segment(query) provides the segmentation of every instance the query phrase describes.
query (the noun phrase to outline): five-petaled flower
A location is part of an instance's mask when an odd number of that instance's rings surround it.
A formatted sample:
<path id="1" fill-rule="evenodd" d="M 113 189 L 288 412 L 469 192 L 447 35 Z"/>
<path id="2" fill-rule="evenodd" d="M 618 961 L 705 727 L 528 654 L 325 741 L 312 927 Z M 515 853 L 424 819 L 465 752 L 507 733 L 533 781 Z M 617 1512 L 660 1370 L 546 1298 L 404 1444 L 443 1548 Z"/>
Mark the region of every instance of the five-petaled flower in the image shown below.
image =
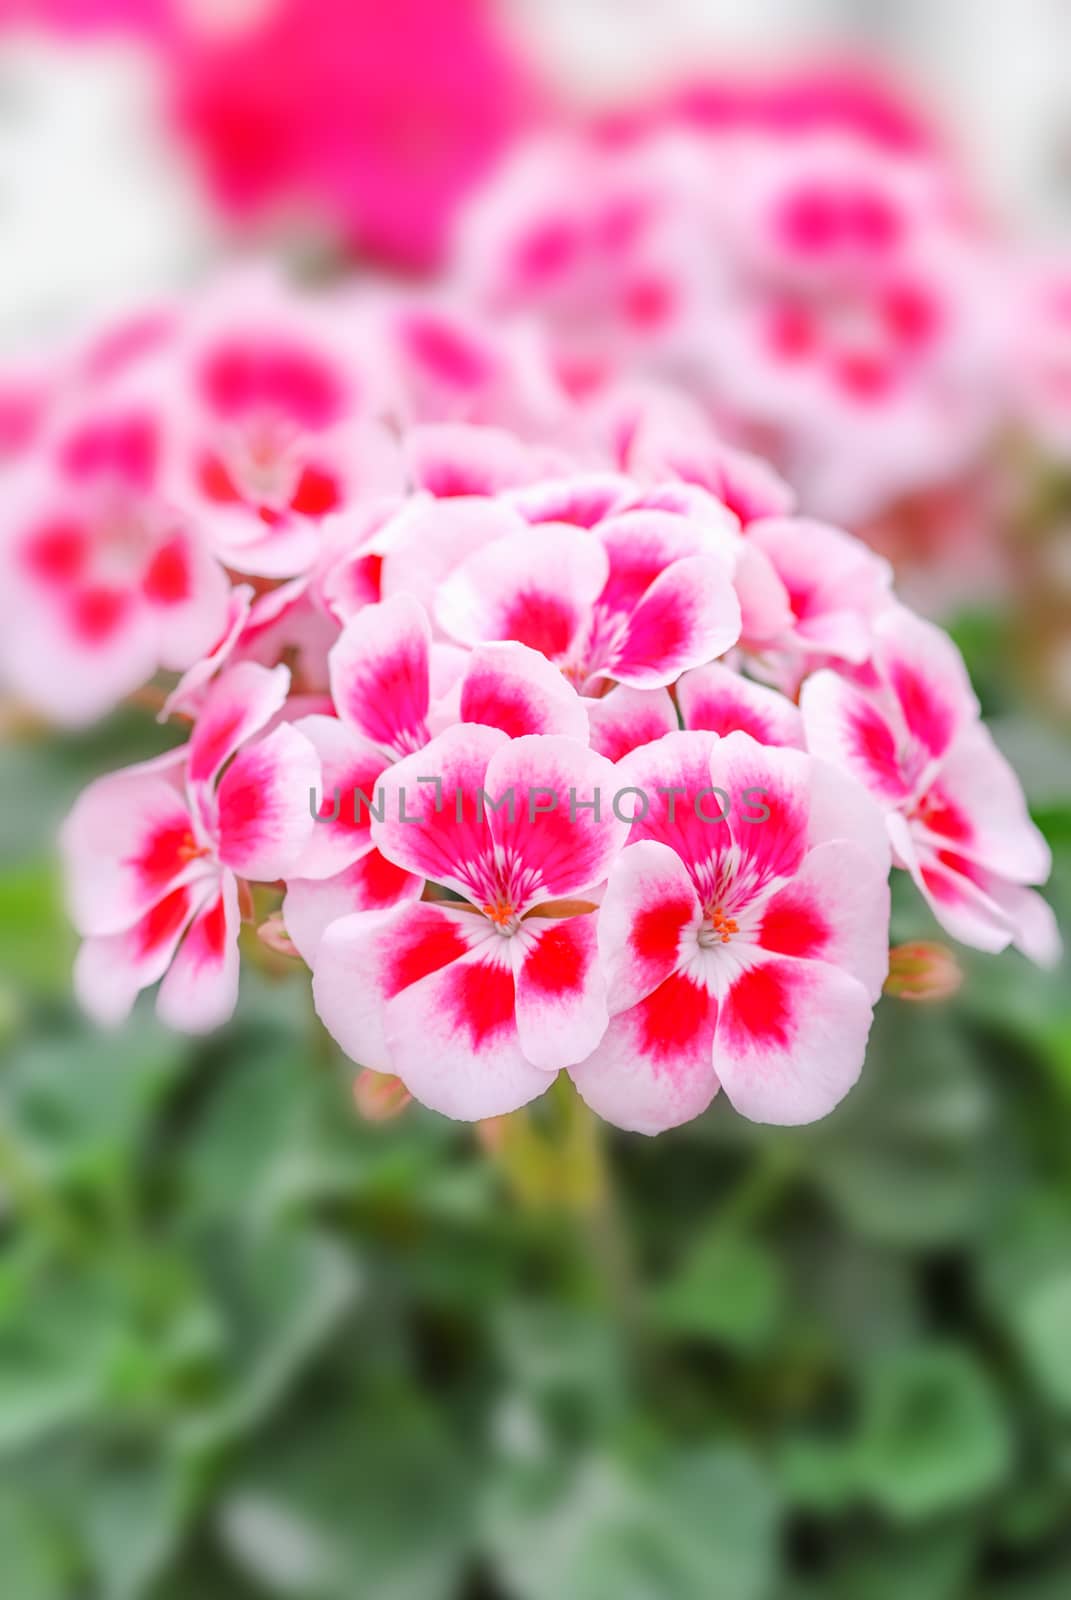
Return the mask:
<path id="1" fill-rule="evenodd" d="M 384 816 L 371 822 L 372 841 L 388 859 L 460 897 L 405 904 L 383 913 L 358 913 L 335 922 L 323 935 L 313 979 L 318 1014 L 348 1054 L 368 1067 L 397 1075 L 417 1099 L 448 1116 L 473 1120 L 512 1111 L 547 1090 L 559 1070 L 588 1056 L 608 1026 L 605 981 L 596 949 L 596 897 L 629 826 L 596 799 L 616 790 L 613 765 L 576 740 L 555 735 L 510 737 L 498 728 L 464 724 L 446 730 L 417 755 L 407 757 L 384 774 Z M 420 823 L 405 823 L 399 801 L 404 788 L 407 809 Z M 511 797 L 539 795 L 544 802 L 510 804 Z M 418 780 L 430 773 L 441 778 L 441 791 Z"/>
<path id="2" fill-rule="evenodd" d="M 763 747 L 744 733 L 679 732 L 643 747 L 618 764 L 618 779 L 659 798 L 633 821 L 628 844 L 610 873 L 599 916 L 598 940 L 607 975 L 611 1021 L 602 1042 L 572 1073 L 583 1098 L 603 1117 L 626 1128 L 653 1134 L 692 1118 L 704 1110 L 722 1085 L 737 1110 L 756 1121 L 796 1124 L 824 1116 L 843 1097 L 860 1072 L 872 1011 L 887 971 L 888 851 L 877 809 L 855 782 L 798 750 Z M 761 791 L 762 805 L 720 808 L 713 791 L 745 801 Z"/>
<path id="3" fill-rule="evenodd" d="M 263 729 L 284 707 L 290 677 L 285 666 L 269 670 L 250 663 L 238 666 L 217 683 L 206 702 L 189 743 L 161 757 L 98 779 L 78 799 L 62 830 L 72 919 L 84 939 L 75 964 L 75 988 L 85 1009 L 101 1023 L 114 1024 L 126 1017 L 138 992 L 162 978 L 156 1011 L 171 1026 L 188 1032 L 212 1029 L 230 1017 L 237 999 L 241 881 L 274 881 L 291 871 L 314 824 L 307 808 L 307 787 L 319 783 L 319 762 L 310 742 L 285 722 L 266 734 Z"/>

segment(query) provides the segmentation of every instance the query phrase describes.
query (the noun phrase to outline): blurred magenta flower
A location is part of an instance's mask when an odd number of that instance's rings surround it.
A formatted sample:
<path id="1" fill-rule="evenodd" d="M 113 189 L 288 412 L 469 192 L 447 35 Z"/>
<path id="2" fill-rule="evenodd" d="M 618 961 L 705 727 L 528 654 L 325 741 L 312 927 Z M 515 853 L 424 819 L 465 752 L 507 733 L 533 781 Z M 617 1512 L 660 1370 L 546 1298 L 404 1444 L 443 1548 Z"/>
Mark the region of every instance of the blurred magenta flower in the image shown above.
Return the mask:
<path id="1" fill-rule="evenodd" d="M 437 259 L 455 206 L 539 99 L 532 78 L 511 46 L 491 0 L 276 0 L 213 6 L 198 0 L 28 0 L 5 14 L 5 21 L 30 22 L 65 34 L 116 33 L 139 35 L 161 53 L 169 113 L 222 209 L 241 223 L 278 213 L 321 221 L 351 247 L 408 270 L 429 268 Z"/>

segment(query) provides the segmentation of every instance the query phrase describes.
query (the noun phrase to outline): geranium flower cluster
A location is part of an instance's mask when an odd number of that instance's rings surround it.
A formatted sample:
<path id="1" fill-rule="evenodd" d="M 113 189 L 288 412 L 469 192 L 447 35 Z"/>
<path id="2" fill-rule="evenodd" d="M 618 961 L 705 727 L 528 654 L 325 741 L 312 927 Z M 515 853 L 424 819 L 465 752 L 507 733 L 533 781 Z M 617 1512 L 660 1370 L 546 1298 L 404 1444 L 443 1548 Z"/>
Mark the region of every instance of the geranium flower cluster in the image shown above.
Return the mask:
<path id="1" fill-rule="evenodd" d="M 47 716 L 84 724 L 133 694 L 184 724 L 188 737 L 168 754 L 99 779 L 79 798 L 62 832 L 73 918 L 83 938 L 74 983 L 90 1015 L 117 1024 L 139 991 L 159 982 L 158 1012 L 177 1029 L 217 1027 L 236 1005 L 242 921 L 309 964 L 318 1015 L 348 1055 L 449 1117 L 480 1120 L 527 1104 L 565 1070 L 594 1110 L 617 1125 L 653 1134 L 700 1114 L 720 1090 L 748 1118 L 793 1124 L 824 1116 L 856 1081 L 888 964 L 889 866 L 909 872 L 950 934 L 989 951 L 1014 943 L 1042 963 L 1056 958 L 1058 935 L 1036 885 L 1049 864 L 1014 777 L 990 741 L 953 644 L 895 601 L 888 565 L 845 531 L 792 514 L 792 496 L 772 469 L 718 440 L 701 411 L 658 389 L 610 388 L 582 401 L 562 387 L 537 337 L 431 300 L 360 290 L 306 300 L 258 277 L 94 335 L 51 369 L 4 468 L 4 664 L 10 685 Z"/>
<path id="2" fill-rule="evenodd" d="M 582 131 L 558 131 L 520 144 L 461 221 L 454 271 L 484 305 L 535 312 L 550 330 L 562 379 L 576 389 L 592 389 L 638 367 L 686 386 L 735 440 L 757 446 L 785 472 L 810 510 L 850 524 L 873 518 L 906 496 L 954 482 L 975 462 L 996 421 L 1007 368 L 1001 307 L 1007 303 L 1007 274 L 953 167 L 937 146 L 884 137 L 884 125 L 817 99 L 773 100 L 761 117 L 746 95 L 741 104 L 715 96 L 670 103 L 661 114 Z"/>

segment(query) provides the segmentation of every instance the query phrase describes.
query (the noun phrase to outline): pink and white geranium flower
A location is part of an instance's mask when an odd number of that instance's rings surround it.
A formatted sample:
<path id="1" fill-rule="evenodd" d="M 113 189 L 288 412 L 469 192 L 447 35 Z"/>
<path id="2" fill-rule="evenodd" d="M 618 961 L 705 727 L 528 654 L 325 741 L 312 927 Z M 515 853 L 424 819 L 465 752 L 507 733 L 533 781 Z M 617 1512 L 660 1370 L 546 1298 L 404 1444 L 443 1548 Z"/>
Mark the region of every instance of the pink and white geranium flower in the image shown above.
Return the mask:
<path id="1" fill-rule="evenodd" d="M 766 562 L 783 596 L 783 610 L 770 601 L 746 618 L 742 646 L 754 670 L 786 693 L 795 697 L 804 678 L 822 666 L 841 663 L 862 664 L 870 658 L 873 622 L 891 603 L 892 571 L 889 564 L 852 535 L 834 527 L 805 518 L 763 518 L 748 527 L 745 543 Z"/>
<path id="2" fill-rule="evenodd" d="M 324 935 L 314 967 L 314 997 L 322 1021 L 350 1056 L 375 1070 L 397 1075 L 417 1100 L 451 1117 L 474 1120 L 512 1111 L 547 1090 L 559 1070 L 582 1059 L 596 1046 L 607 1025 L 605 985 L 596 949 L 596 897 L 628 829 L 609 806 L 618 787 L 612 765 L 574 739 L 545 734 L 512 739 L 498 728 L 461 724 L 445 731 L 422 751 L 401 761 L 384 776 L 385 814 L 371 823 L 373 844 L 400 868 L 449 890 L 458 900 L 424 900 L 381 913 L 358 913 L 333 923 Z"/>
<path id="3" fill-rule="evenodd" d="M 1050 907 L 1027 886 L 1044 882 L 1052 865 L 1049 848 L 1029 817 L 1018 781 L 979 719 L 978 705 L 957 649 L 939 629 L 897 606 L 877 620 L 872 665 L 855 682 L 830 670 L 817 673 L 804 687 L 801 701 L 808 748 L 861 780 L 884 810 L 896 864 L 910 872 L 942 926 L 962 943 L 997 952 L 1013 944 L 1044 966 L 1059 959 L 1060 940 Z"/>
<path id="4" fill-rule="evenodd" d="M 374 406 L 371 385 L 350 347 L 354 337 L 337 311 L 285 294 L 271 279 L 253 278 L 226 286 L 191 325 L 182 359 L 190 396 L 175 471 L 175 493 L 188 505 L 225 563 L 243 573 L 281 579 L 305 572 L 321 554 L 323 520 L 356 502 L 399 493 L 405 483 L 400 456 L 385 429 L 372 420 Z"/>
<path id="5" fill-rule="evenodd" d="M 753 1120 L 791 1125 L 827 1115 L 854 1083 L 862 1064 L 873 1009 L 886 974 L 888 954 L 888 850 L 877 809 L 856 783 L 799 750 L 766 748 L 744 733 L 679 732 L 634 752 L 616 767 L 616 783 L 643 791 L 647 807 L 638 809 L 627 846 L 611 871 L 599 914 L 598 940 L 609 989 L 610 1024 L 598 1048 L 570 1071 L 583 1097 L 604 1119 L 649 1135 L 693 1119 L 722 1087 L 737 1110 Z"/>
<path id="6" fill-rule="evenodd" d="M 206 1031 L 226 1021 L 237 1003 L 239 894 L 241 881 L 276 881 L 292 870 L 313 828 L 306 795 L 319 781 L 319 761 L 309 741 L 285 722 L 264 735 L 264 727 L 283 710 L 289 684 L 288 669 L 243 664 L 218 681 L 204 705 L 188 745 L 156 759 L 101 778 L 80 795 L 62 831 L 72 918 L 83 938 L 74 973 L 76 993 L 87 1012 L 100 1023 L 114 1025 L 125 1019 L 139 991 L 162 979 L 156 1010 L 165 1023 L 182 1031 Z"/>
<path id="7" fill-rule="evenodd" d="M 724 545 L 724 533 L 674 511 L 634 510 L 608 516 L 589 530 L 540 514 L 536 529 L 490 542 L 465 559 L 440 586 L 436 603 L 436 619 L 453 639 L 467 646 L 513 638 L 546 655 L 580 691 L 594 696 L 615 680 L 639 689 L 668 685 L 685 669 L 723 654 L 740 637 L 740 610 Z"/>
<path id="8" fill-rule="evenodd" d="M 158 399 L 145 393 L 82 405 L 57 428 L 45 449 L 5 486 L 5 582 L 3 659 L 6 676 L 25 701 L 61 724 L 82 724 L 105 714 L 125 695 L 139 689 L 160 668 L 182 671 L 202 659 L 225 629 L 229 582 L 202 539 L 196 522 L 160 495 L 161 459 L 167 447 L 167 423 Z"/>
<path id="9" fill-rule="evenodd" d="M 302 954 L 312 961 L 324 928 L 334 919 L 352 911 L 378 909 L 420 896 L 424 878 L 404 870 L 374 847 L 371 823 L 381 776 L 390 764 L 427 746 L 433 734 L 458 721 L 495 727 L 511 737 L 534 734 L 557 734 L 587 743 L 587 719 L 582 701 L 568 682 L 542 655 L 514 641 L 484 645 L 467 655 L 451 645 L 433 644 L 428 617 L 417 599 L 403 593 L 381 603 L 366 606 L 347 623 L 328 657 L 334 716 L 312 714 L 296 724 L 317 749 L 323 767 L 323 795 L 315 831 L 289 882 L 284 912 L 288 929 Z"/>

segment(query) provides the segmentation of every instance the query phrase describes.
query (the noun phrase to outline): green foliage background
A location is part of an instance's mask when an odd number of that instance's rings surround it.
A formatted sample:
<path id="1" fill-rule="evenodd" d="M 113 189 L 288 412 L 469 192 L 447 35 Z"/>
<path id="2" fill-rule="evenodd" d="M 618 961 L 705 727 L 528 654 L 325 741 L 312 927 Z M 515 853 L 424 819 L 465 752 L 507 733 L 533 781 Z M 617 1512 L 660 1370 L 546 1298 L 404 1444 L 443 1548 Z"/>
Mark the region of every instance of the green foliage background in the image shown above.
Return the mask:
<path id="1" fill-rule="evenodd" d="M 652 1142 L 591 1129 L 564 1086 L 488 1151 L 470 1131 L 412 1108 L 398 1121 L 371 1127 L 354 1114 L 348 1070 L 314 1023 L 304 974 L 264 958 L 244 976 L 240 1014 L 226 1034 L 192 1045 L 160 1030 L 146 1004 L 118 1036 L 96 1035 L 77 1019 L 68 994 L 71 951 L 51 851 L 55 826 L 82 782 L 166 737 L 127 713 L 92 738 L 10 740 L 0 759 L 0 1595 L 9 1600 L 817 1600 L 1059 1600 L 1071 1592 L 1071 989 L 1015 956 L 971 959 L 964 993 L 940 1009 L 883 1001 L 862 1085 L 826 1123 L 799 1132 L 751 1128 L 719 1100 L 700 1122 Z M 1008 697 L 991 628 L 961 629 L 976 678 L 1058 858 L 1052 895 L 1066 927 L 1071 921 L 1071 754 Z M 909 888 L 895 900 L 897 939 L 933 931 Z"/>

